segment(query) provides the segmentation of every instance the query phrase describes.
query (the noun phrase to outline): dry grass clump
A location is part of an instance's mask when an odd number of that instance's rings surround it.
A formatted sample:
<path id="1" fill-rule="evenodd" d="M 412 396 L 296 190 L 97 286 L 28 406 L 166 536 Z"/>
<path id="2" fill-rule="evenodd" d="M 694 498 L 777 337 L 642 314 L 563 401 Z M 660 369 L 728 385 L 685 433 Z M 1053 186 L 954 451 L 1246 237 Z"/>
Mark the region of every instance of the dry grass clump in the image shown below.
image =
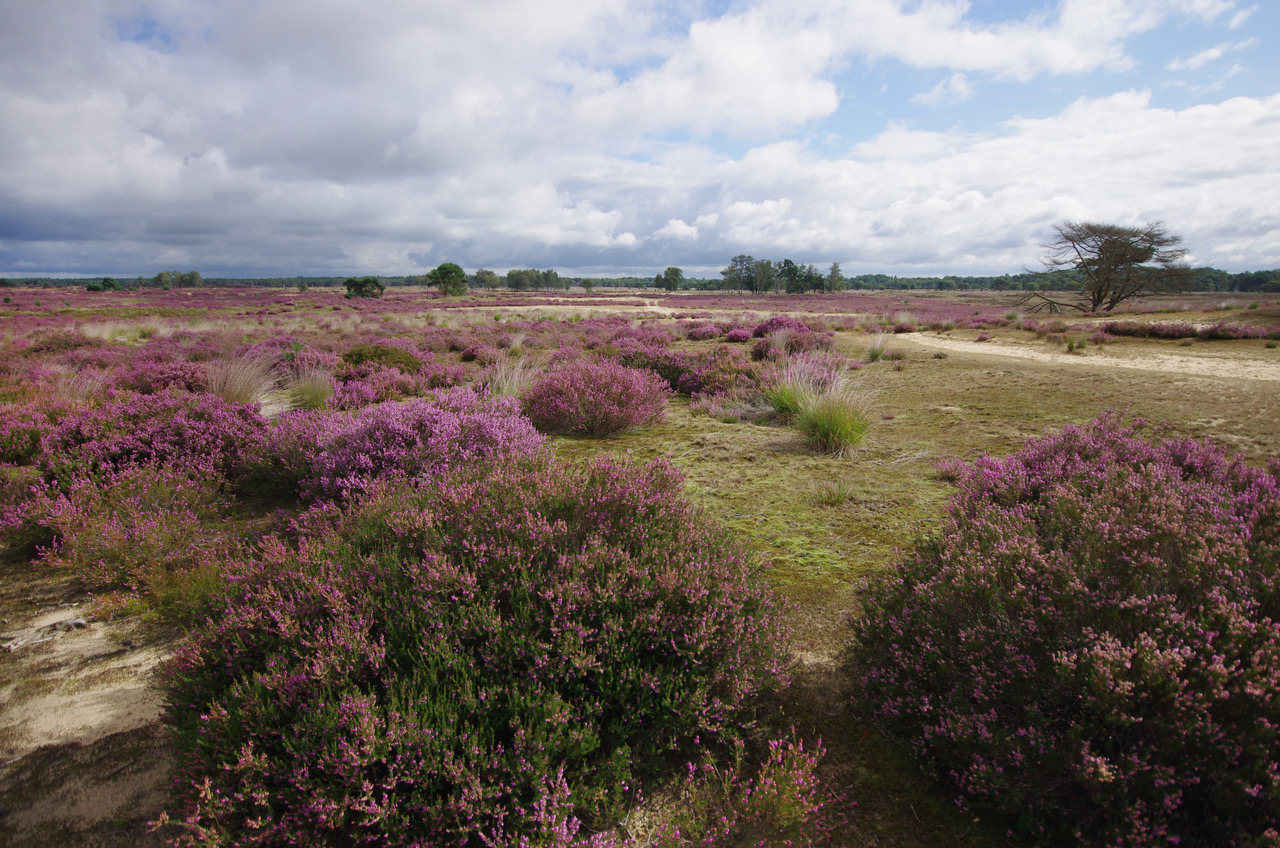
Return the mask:
<path id="1" fill-rule="evenodd" d="M 327 400 L 335 392 L 335 385 L 331 374 L 326 370 L 319 368 L 308 368 L 292 374 L 286 384 L 284 391 L 292 401 L 292 409 L 319 409 L 324 407 Z"/>
<path id="2" fill-rule="evenodd" d="M 288 390 L 280 390 L 281 375 L 274 357 L 260 355 L 214 360 L 206 363 L 207 387 L 210 393 L 230 403 L 258 406 L 264 416 L 270 417 L 294 408 L 294 395 Z"/>

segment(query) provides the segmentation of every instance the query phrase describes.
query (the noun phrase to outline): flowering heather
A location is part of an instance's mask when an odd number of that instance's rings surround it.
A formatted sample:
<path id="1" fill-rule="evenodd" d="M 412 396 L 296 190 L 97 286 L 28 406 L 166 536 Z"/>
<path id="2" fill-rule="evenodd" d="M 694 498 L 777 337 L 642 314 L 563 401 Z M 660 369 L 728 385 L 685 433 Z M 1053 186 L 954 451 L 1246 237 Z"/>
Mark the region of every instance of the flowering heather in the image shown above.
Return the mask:
<path id="1" fill-rule="evenodd" d="M 753 329 L 752 336 L 756 338 L 763 338 L 782 330 L 787 330 L 797 333 L 810 332 L 809 326 L 794 318 L 784 315 L 779 315 L 761 322 Z"/>
<path id="2" fill-rule="evenodd" d="M 760 383 L 760 367 L 742 354 L 741 349 L 724 346 L 717 346 L 689 358 L 688 368 L 676 381 L 676 391 L 694 398 L 706 395 L 713 395 L 747 391 Z"/>
<path id="3" fill-rule="evenodd" d="M 6 516 L 6 535 L 47 540 L 40 557 L 51 566 L 70 570 L 92 588 L 124 591 L 149 597 L 173 614 L 172 619 L 189 620 L 202 616 L 208 590 L 222 582 L 225 563 L 234 545 L 216 530 L 221 513 L 216 480 L 193 481 L 186 473 L 151 467 L 130 467 L 98 479 L 75 479 L 65 486 L 65 493 L 52 485 L 39 486 L 33 498 Z"/>
<path id="4" fill-rule="evenodd" d="M 54 429 L 59 419 L 83 410 L 82 405 L 65 401 L 55 402 L 45 399 L 23 404 L 0 404 L 0 465 L 24 466 L 34 464 L 41 453 L 43 436 Z"/>
<path id="5" fill-rule="evenodd" d="M 616 360 L 622 365 L 631 368 L 650 370 L 658 374 L 674 390 L 682 376 L 690 370 L 695 354 L 661 345 L 644 345 L 632 340 L 626 340 L 617 346 Z"/>
<path id="6" fill-rule="evenodd" d="M 660 844 L 716 846 L 753 844 L 760 845 L 813 846 L 827 842 L 833 825 L 840 819 L 834 807 L 842 800 L 823 785 L 814 772 L 827 751 L 819 740 L 807 750 L 802 740 L 770 740 L 764 762 L 752 777 L 743 766 L 744 742 L 736 740 L 734 765 L 718 765 L 710 761 L 697 765 L 690 763 L 681 794 L 683 802 L 675 812 L 675 823 L 664 828 Z M 774 838 L 752 842 L 746 840 L 766 834 Z"/>
<path id="7" fill-rule="evenodd" d="M 1112 336 L 1124 336 L 1145 338 L 1174 339 L 1196 338 L 1207 341 L 1270 338 L 1280 338 L 1280 334 L 1271 328 L 1251 325 L 1235 325 L 1219 322 L 1207 327 L 1199 328 L 1189 323 L 1148 323 L 1136 321 L 1108 321 L 1103 326 L 1103 331 Z"/>
<path id="8" fill-rule="evenodd" d="M 362 361 L 358 364 L 343 364 L 333 372 L 334 390 L 325 405 L 336 410 L 352 410 L 378 403 L 433 394 L 436 389 L 459 385 L 466 379 L 466 369 L 462 366 L 434 360 L 419 362 L 413 373 L 406 372 L 395 366 L 388 366 L 373 360 Z"/>
<path id="9" fill-rule="evenodd" d="M 43 438 L 37 464 L 47 477 L 65 483 L 83 475 L 96 476 L 139 465 L 164 466 L 234 476 L 240 467 L 246 449 L 266 427 L 266 421 L 252 406 L 230 403 L 212 395 L 167 390 L 158 394 L 117 393 L 100 405 L 64 416 Z"/>
<path id="10" fill-rule="evenodd" d="M 749 341 L 753 336 L 749 329 L 739 327 L 729 330 L 725 335 L 725 341 L 731 343 L 741 343 Z"/>
<path id="11" fill-rule="evenodd" d="M 333 418 L 316 428 L 321 441 L 311 458 L 309 474 L 302 486 L 304 496 L 334 498 L 366 490 L 375 478 L 418 477 L 438 475 L 449 467 L 484 460 L 507 458 L 537 452 L 544 439 L 521 413 L 519 404 L 514 398 L 482 395 L 465 386 L 442 392 L 434 398 L 385 403 L 361 410 L 348 418 Z"/>
<path id="12" fill-rule="evenodd" d="M 699 324 L 688 329 L 686 337 L 692 341 L 703 341 L 717 338 L 722 334 L 720 328 L 714 324 Z"/>
<path id="13" fill-rule="evenodd" d="M 114 375 L 117 388 L 148 394 L 154 394 L 172 388 L 193 392 L 204 391 L 208 384 L 207 365 L 186 361 L 159 360 L 148 357 L 136 357 L 131 361 L 119 367 Z"/>
<path id="14" fill-rule="evenodd" d="M 579 359 L 554 368 L 536 380 L 523 397 L 523 409 L 535 426 L 542 432 L 593 437 L 609 436 L 655 423 L 665 418 L 667 399 L 672 392 L 663 379 L 651 371 L 629 368 L 610 361 L 601 362 Z"/>
<path id="15" fill-rule="evenodd" d="M 906 739 L 919 760 L 933 775 L 954 783 L 971 801 L 1000 808 L 1037 839 L 1065 838 L 1090 845 L 1159 846 L 1173 845 L 1253 846 L 1274 843 L 1280 812 L 1280 517 L 1280 462 L 1261 470 L 1229 459 L 1219 447 L 1191 441 L 1146 441 L 1110 413 L 1089 424 L 1032 442 L 1008 459 L 983 459 L 971 467 L 951 466 L 959 488 L 942 531 L 875 587 L 857 627 L 865 692 L 877 715 Z"/>
<path id="16" fill-rule="evenodd" d="M 696 736 L 712 743 L 742 724 L 745 708 L 779 680 L 786 638 L 775 601 L 743 550 L 712 526 L 680 494 L 680 475 L 666 462 L 636 466 L 609 460 L 569 467 L 547 456 L 418 483 L 384 481 L 340 512 L 329 506 L 301 522 L 320 531 L 300 538 L 297 549 L 270 542 L 244 576 L 223 617 L 200 631 L 165 667 L 166 721 L 175 729 L 180 755 L 176 784 L 184 845 L 571 845 L 582 824 L 612 830 L 618 789 L 663 768 L 669 751 L 688 748 Z"/>

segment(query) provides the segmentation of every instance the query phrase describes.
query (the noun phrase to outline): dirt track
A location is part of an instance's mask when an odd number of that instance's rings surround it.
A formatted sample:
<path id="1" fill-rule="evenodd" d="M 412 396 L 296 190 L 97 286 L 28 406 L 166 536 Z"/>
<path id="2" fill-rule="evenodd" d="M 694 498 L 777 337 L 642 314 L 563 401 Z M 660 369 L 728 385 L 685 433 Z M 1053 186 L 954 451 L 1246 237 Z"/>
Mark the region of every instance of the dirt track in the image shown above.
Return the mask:
<path id="1" fill-rule="evenodd" d="M 1131 344 L 1091 346 L 1078 353 L 1069 353 L 1047 349 L 1045 342 L 1037 340 L 1028 341 L 996 340 L 985 342 L 967 341 L 940 334 L 929 333 L 910 335 L 911 341 L 926 347 L 989 356 L 1004 356 L 1070 366 L 1100 366 L 1234 379 L 1280 381 L 1280 355 L 1259 345 L 1256 354 L 1240 352 L 1239 347 L 1183 354 L 1134 349 Z"/>

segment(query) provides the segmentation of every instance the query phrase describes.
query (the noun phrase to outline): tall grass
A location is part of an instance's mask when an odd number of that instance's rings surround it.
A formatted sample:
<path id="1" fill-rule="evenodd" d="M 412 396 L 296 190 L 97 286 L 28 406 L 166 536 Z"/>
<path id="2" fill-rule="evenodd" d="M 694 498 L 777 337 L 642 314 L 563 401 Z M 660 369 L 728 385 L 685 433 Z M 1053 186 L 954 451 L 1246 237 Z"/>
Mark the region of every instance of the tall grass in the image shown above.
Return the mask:
<path id="1" fill-rule="evenodd" d="M 208 392 L 230 403 L 257 405 L 264 415 L 271 416 L 292 408 L 292 396 L 287 392 L 279 391 L 280 375 L 274 358 L 259 355 L 213 360 L 206 364 Z"/>
<path id="2" fill-rule="evenodd" d="M 335 385 L 331 374 L 326 370 L 319 368 L 309 368 L 294 373 L 286 383 L 285 392 L 292 401 L 292 408 L 301 409 L 319 409 L 324 407 L 327 400 L 335 392 Z"/>
<path id="3" fill-rule="evenodd" d="M 884 354 L 887 344 L 885 335 L 882 333 L 876 335 L 866 352 L 865 362 L 869 364 L 878 361 Z"/>
<path id="4" fill-rule="evenodd" d="M 542 371 L 541 367 L 533 363 L 529 358 L 522 356 L 514 356 L 499 359 L 490 365 L 483 374 L 482 381 L 487 387 L 490 393 L 510 397 L 519 397 L 527 391 Z"/>
<path id="5" fill-rule="evenodd" d="M 859 445 L 871 427 L 871 393 L 852 386 L 842 379 L 825 391 L 805 393 L 801 398 L 799 408 L 793 418 L 793 424 L 811 446 L 825 453 L 840 454 Z"/>
<path id="6" fill-rule="evenodd" d="M 806 398 L 831 390 L 843 382 L 842 372 L 845 362 L 830 356 L 801 355 L 788 359 L 784 365 L 779 366 L 774 375 L 761 390 L 761 396 L 773 409 L 778 416 L 785 420 L 791 420 L 799 413 Z"/>

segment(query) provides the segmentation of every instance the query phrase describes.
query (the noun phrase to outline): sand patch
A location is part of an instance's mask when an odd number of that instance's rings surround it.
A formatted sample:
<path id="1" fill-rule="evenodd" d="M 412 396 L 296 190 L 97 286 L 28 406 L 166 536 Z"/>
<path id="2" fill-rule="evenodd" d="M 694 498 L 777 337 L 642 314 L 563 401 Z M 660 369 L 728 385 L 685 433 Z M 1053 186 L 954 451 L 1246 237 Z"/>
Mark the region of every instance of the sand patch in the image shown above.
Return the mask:
<path id="1" fill-rule="evenodd" d="M 1135 351 L 1125 345 L 1091 346 L 1081 353 L 1051 352 L 1027 342 L 1005 340 L 982 342 L 967 341 L 937 334 L 912 334 L 909 340 L 926 347 L 979 355 L 1010 357 L 1068 366 L 1097 366 L 1246 380 L 1280 381 L 1280 360 L 1243 355 L 1236 351 L 1228 353 L 1182 354 L 1141 350 Z"/>

